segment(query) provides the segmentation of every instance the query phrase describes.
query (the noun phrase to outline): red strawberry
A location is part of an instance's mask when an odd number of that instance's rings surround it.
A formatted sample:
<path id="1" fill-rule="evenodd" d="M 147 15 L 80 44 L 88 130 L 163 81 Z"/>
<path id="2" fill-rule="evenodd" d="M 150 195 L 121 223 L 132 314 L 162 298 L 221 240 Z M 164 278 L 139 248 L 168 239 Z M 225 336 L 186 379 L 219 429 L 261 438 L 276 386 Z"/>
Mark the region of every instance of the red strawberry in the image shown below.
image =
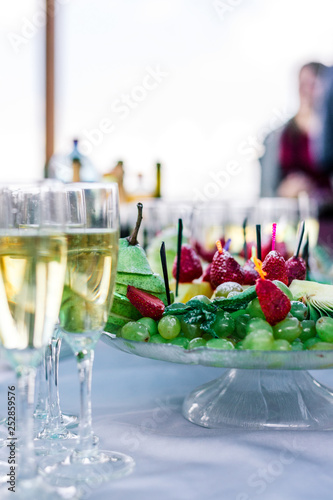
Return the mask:
<path id="1" fill-rule="evenodd" d="M 262 265 L 262 269 L 266 274 L 266 278 L 270 280 L 278 280 L 288 285 L 288 279 L 286 265 L 285 260 L 282 255 L 278 252 L 272 249 L 265 258 Z"/>
<path id="2" fill-rule="evenodd" d="M 222 252 L 218 251 L 215 254 L 211 265 L 210 274 L 210 281 L 213 288 L 215 288 L 222 283 L 232 281 L 243 285 L 244 279 L 244 272 L 239 264 L 232 256 L 228 251 L 224 250 Z"/>
<path id="3" fill-rule="evenodd" d="M 163 313 L 165 309 L 165 305 L 160 299 L 155 296 L 129 285 L 127 288 L 127 297 L 133 306 L 145 317 L 149 317 L 158 320 L 161 318 Z"/>
<path id="4" fill-rule="evenodd" d="M 201 262 L 197 254 L 193 248 L 190 245 L 186 244 L 182 246 L 181 250 L 180 273 L 179 278 L 179 282 L 183 283 L 186 282 L 191 282 L 195 279 L 199 278 L 203 273 Z M 173 263 L 172 274 L 176 280 L 177 270 L 177 255 Z"/>
<path id="5" fill-rule="evenodd" d="M 286 261 L 286 265 L 288 280 L 289 280 L 288 284 L 290 285 L 293 280 L 296 279 L 301 280 L 305 280 L 306 278 L 306 263 L 304 259 L 300 257 L 297 257 L 293 256 Z"/>
<path id="6" fill-rule="evenodd" d="M 244 275 L 244 280 L 243 284 L 246 285 L 254 285 L 259 277 L 259 275 L 255 268 L 255 266 L 252 260 L 250 259 L 248 260 L 247 260 L 243 267 Z"/>
<path id="7" fill-rule="evenodd" d="M 291 304 L 289 298 L 271 281 L 267 279 L 259 278 L 256 283 L 256 290 L 260 305 L 268 323 L 274 325 L 285 319 L 291 308 Z"/>
<path id="8" fill-rule="evenodd" d="M 210 284 L 210 276 L 211 264 L 209 264 L 203 273 L 202 277 L 202 281 L 209 282 Z"/>

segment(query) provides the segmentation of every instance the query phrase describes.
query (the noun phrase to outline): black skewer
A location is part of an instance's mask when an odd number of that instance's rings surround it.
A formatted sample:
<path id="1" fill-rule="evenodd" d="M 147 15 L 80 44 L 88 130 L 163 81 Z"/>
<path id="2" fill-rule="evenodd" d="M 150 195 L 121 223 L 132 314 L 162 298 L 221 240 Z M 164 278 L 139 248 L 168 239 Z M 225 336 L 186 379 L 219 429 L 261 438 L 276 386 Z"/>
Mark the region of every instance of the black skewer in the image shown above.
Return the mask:
<path id="1" fill-rule="evenodd" d="M 161 245 L 160 252 L 161 262 L 163 271 L 163 275 L 166 292 L 168 306 L 169 305 L 171 304 L 170 291 L 168 275 L 167 264 L 165 248 L 165 242 L 163 241 Z"/>
<path id="2" fill-rule="evenodd" d="M 176 280 L 176 288 L 175 292 L 176 298 L 178 295 L 178 289 L 180 272 L 181 258 L 182 237 L 183 229 L 183 222 L 181 218 L 178 221 L 178 228 L 177 249 L 177 259 Z"/>
<path id="3" fill-rule="evenodd" d="M 262 260 L 262 256 L 261 241 L 261 226 L 262 225 L 258 224 L 256 226 L 256 231 L 257 249 L 257 258 L 260 260 Z"/>
<path id="4" fill-rule="evenodd" d="M 246 234 L 247 218 L 245 218 L 243 222 L 243 237 L 244 241 L 243 245 L 244 253 L 244 257 L 245 263 L 248 259 L 247 248 L 246 238 Z"/>
<path id="5" fill-rule="evenodd" d="M 294 257 L 298 258 L 300 250 L 304 234 L 305 228 L 305 223 L 304 219 L 301 223 L 299 232 L 298 241 L 295 253 L 294 252 Z"/>

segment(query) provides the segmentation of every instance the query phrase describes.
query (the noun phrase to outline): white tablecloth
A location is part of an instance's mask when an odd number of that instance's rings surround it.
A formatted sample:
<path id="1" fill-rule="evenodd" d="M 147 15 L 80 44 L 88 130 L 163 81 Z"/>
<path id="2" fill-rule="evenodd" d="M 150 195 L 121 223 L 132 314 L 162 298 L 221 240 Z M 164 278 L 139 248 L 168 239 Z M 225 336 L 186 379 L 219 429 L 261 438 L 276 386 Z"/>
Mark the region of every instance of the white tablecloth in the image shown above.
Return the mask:
<path id="1" fill-rule="evenodd" d="M 222 370 L 215 368 L 179 365 L 142 358 L 123 353 L 100 342 L 97 347 L 93 377 L 93 411 L 94 431 L 100 438 L 100 447 L 128 453 L 136 460 L 136 470 L 128 477 L 91 489 L 89 500 L 125 500 L 221 500 L 327 500 L 333 498 L 333 432 L 281 431 L 267 431 L 255 432 L 206 429 L 192 424 L 183 418 L 181 411 L 182 400 L 192 389 L 220 375 Z M 62 361 L 60 365 L 60 380 L 61 402 L 63 410 L 77 413 L 79 406 L 78 378 L 74 359 L 70 358 Z M 0 374 L 0 414 L 5 413 L 7 384 L 14 378 L 10 372 L 2 370 Z M 333 370 L 311 372 L 321 382 L 333 388 Z"/>

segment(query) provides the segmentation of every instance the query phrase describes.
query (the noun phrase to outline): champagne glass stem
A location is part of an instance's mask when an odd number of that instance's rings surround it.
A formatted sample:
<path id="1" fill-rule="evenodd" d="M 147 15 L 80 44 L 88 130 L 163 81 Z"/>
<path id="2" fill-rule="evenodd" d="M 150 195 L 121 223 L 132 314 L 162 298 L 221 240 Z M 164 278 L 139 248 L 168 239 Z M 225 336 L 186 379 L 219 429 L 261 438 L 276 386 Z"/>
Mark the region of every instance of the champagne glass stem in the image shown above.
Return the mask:
<path id="1" fill-rule="evenodd" d="M 20 434 L 19 465 L 18 474 L 21 479 L 30 479 L 35 476 L 37 472 L 37 468 L 35 460 L 33 440 L 33 412 L 34 398 L 35 380 L 36 372 L 34 367 L 28 366 L 18 368 L 17 370 L 18 387 L 21 407 L 20 410 Z"/>
<path id="2" fill-rule="evenodd" d="M 80 352 L 76 354 L 77 363 L 79 375 L 80 389 L 80 410 L 79 433 L 79 441 L 77 449 L 80 455 L 90 456 L 94 447 L 93 440 L 92 420 L 91 401 L 91 391 L 92 371 L 94 356 L 94 350 L 89 350 L 84 352 L 84 353 Z"/>
<path id="3" fill-rule="evenodd" d="M 42 362 L 38 369 L 37 376 L 38 374 L 38 385 L 37 383 L 38 391 L 38 399 L 34 415 L 35 419 L 45 419 L 47 415 L 48 411 L 48 383 L 47 376 L 48 378 L 47 367 L 47 348 L 43 357 Z"/>
<path id="4" fill-rule="evenodd" d="M 61 345 L 61 338 L 52 338 L 50 345 L 50 350 L 51 352 L 48 361 L 48 370 L 49 392 L 49 414 L 48 431 L 52 433 L 52 430 L 57 431 L 58 429 L 63 427 L 63 422 L 60 407 L 59 393 L 58 386 L 58 379 L 59 357 Z"/>

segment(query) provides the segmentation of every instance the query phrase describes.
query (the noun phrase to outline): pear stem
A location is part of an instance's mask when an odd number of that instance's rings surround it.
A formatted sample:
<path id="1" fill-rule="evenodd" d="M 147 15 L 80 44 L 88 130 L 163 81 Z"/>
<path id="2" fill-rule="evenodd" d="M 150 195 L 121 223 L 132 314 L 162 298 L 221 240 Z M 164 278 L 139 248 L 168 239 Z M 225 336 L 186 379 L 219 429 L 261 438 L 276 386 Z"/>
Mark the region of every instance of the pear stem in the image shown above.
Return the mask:
<path id="1" fill-rule="evenodd" d="M 142 215 L 143 207 L 142 203 L 138 203 L 137 205 L 138 213 L 136 224 L 134 229 L 131 235 L 126 238 L 130 245 L 134 246 L 138 244 L 137 236 L 140 228 L 142 219 L 143 217 Z"/>

